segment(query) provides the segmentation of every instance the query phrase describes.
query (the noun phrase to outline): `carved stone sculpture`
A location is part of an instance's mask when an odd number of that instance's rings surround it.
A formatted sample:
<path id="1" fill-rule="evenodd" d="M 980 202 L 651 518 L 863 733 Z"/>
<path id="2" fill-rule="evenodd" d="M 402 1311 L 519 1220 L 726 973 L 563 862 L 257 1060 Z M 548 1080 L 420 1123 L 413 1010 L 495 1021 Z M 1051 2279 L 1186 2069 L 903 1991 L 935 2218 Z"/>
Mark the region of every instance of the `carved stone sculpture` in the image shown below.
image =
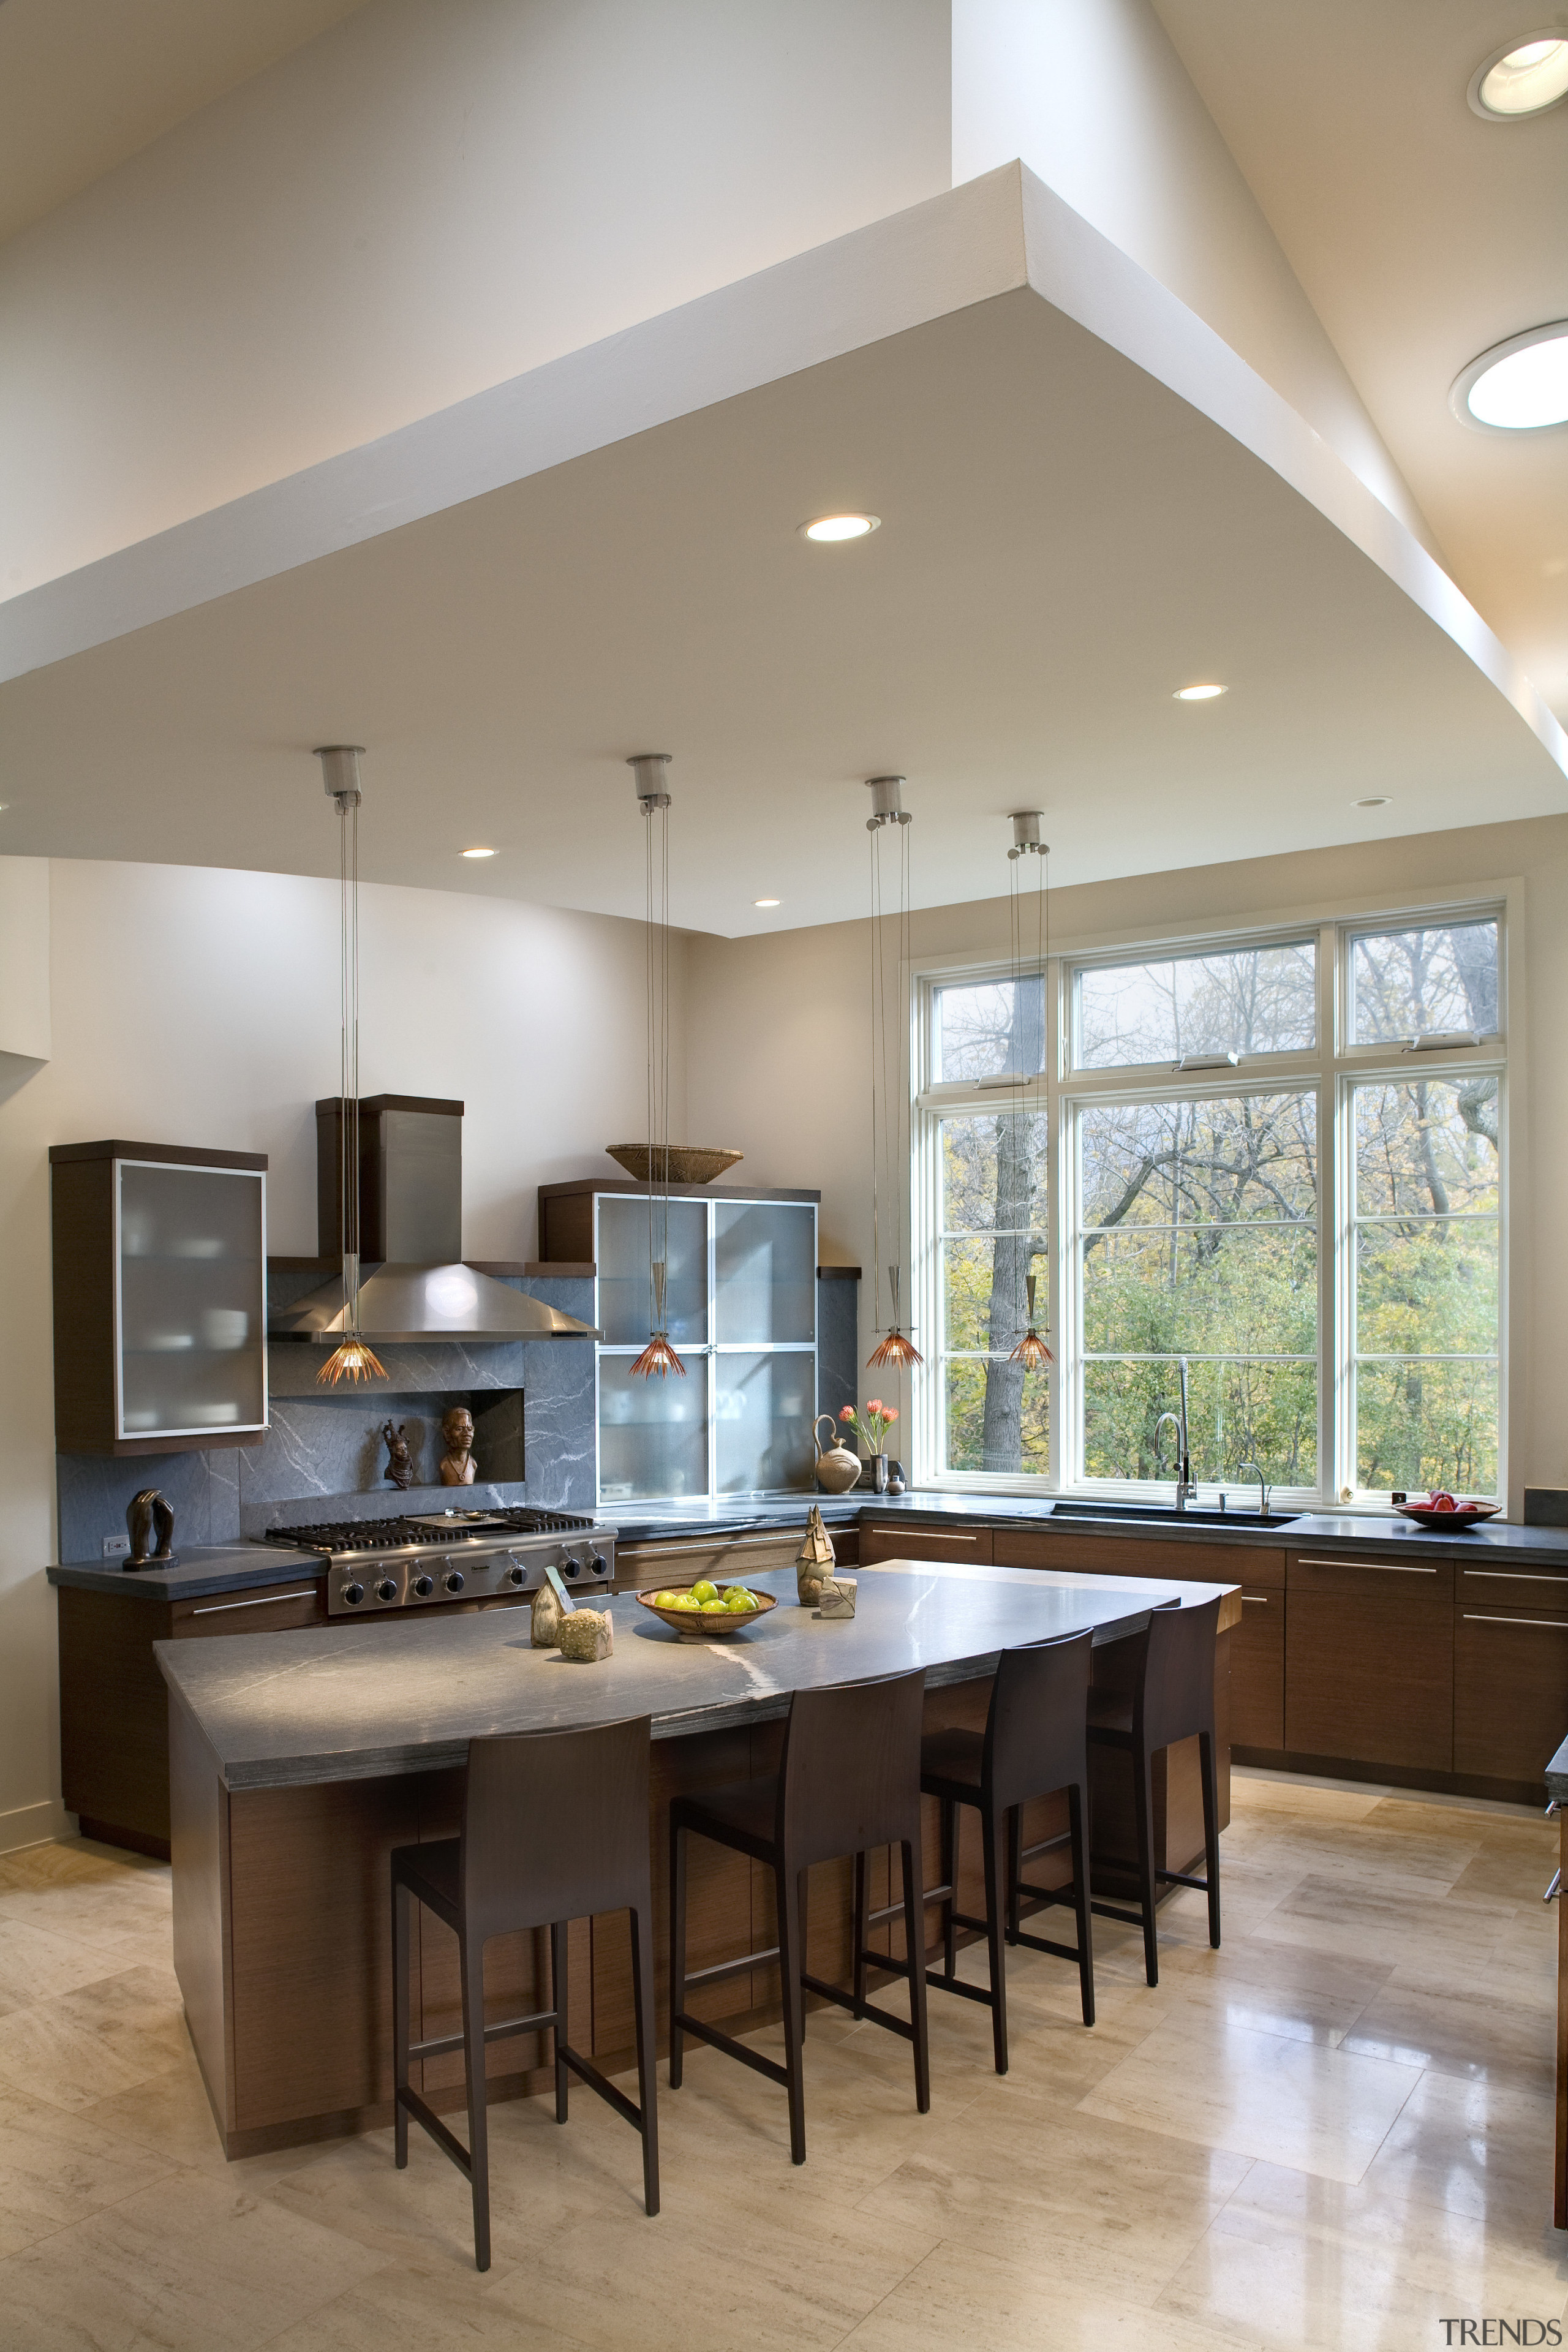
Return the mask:
<path id="1" fill-rule="evenodd" d="M 581 1607 L 560 1619 L 558 1643 L 562 1658 L 576 1662 L 595 1663 L 613 1655 L 613 1625 L 609 1613 Z"/>
<path id="2" fill-rule="evenodd" d="M 547 1581 L 533 1595 L 531 1611 L 531 1645 L 535 1648 L 552 1649 L 558 1646 L 560 1628 L 564 1616 L 560 1601 L 551 1584 Z"/>
<path id="3" fill-rule="evenodd" d="M 842 1620 L 854 1618 L 856 1612 L 858 1591 L 858 1580 L 852 1577 L 830 1578 L 822 1584 L 818 1604 L 818 1614 L 824 1619 Z"/>
<path id="4" fill-rule="evenodd" d="M 475 1481 L 476 1467 L 471 1450 L 474 1438 L 474 1423 L 467 1408 L 456 1405 L 446 1413 L 441 1423 L 441 1434 L 446 1450 L 439 1465 L 440 1481 L 447 1486 L 470 1485 Z"/>
<path id="5" fill-rule="evenodd" d="M 814 1504 L 810 1512 L 805 1539 L 795 1560 L 798 1601 L 802 1607 L 816 1607 L 823 1581 L 832 1576 L 836 1561 L 836 1555 L 818 1507 Z"/>
<path id="6" fill-rule="evenodd" d="M 159 1489 L 140 1490 L 127 1507 L 126 1517 L 131 1549 L 123 1566 L 128 1571 L 149 1566 L 166 1566 L 175 1564 L 172 1545 L 174 1518 L 173 1507 Z"/>
<path id="7" fill-rule="evenodd" d="M 415 1470 L 411 1454 L 404 1434 L 404 1424 L 399 1424 L 395 1428 L 389 1418 L 383 1425 L 381 1434 L 387 1447 L 389 1457 L 383 1475 L 400 1490 L 405 1490 L 415 1484 Z"/>

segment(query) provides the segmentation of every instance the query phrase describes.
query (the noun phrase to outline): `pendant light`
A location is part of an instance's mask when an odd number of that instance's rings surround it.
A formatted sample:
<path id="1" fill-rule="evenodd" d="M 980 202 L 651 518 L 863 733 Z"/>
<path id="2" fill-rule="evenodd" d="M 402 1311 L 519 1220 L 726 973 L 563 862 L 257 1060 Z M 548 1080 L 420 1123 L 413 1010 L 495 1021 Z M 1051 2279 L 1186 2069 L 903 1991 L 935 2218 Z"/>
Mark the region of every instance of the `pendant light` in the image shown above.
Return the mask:
<path id="1" fill-rule="evenodd" d="M 670 950 L 668 862 L 668 814 L 671 804 L 666 775 L 671 754 L 646 753 L 628 759 L 646 829 L 647 1099 L 648 1145 L 647 1180 L 650 1290 L 650 1341 L 629 1368 L 632 1378 L 687 1372 L 668 1337 L 667 1307 L 669 1156 Z"/>
<path id="2" fill-rule="evenodd" d="M 1036 896 L 1036 962 L 1043 992 L 1048 946 L 1048 845 L 1042 839 L 1044 818 L 1041 811 L 1013 812 L 1014 845 L 1008 851 L 1010 898 L 1010 947 L 1015 1018 L 1023 985 L 1023 935 L 1026 919 L 1020 895 L 1021 860 L 1033 855 L 1039 858 Z M 1033 1371 L 1052 1360 L 1051 1352 L 1036 1327 L 1037 1276 L 1031 1269 L 1026 1274 L 1026 1328 L 1008 1358 Z M 1026 1116 L 1025 1094 L 1036 1073 L 1014 1072 L 1015 1096 L 1013 1118 L 1020 1121 Z"/>
<path id="3" fill-rule="evenodd" d="M 901 1328 L 902 1234 L 909 1175 L 909 1090 L 903 1066 L 907 1024 L 901 1017 L 903 977 L 909 964 L 910 814 L 901 807 L 902 776 L 867 779 L 874 811 L 867 822 L 871 851 L 871 1008 L 872 1039 L 871 1138 L 872 1146 L 874 1311 L 879 1307 L 882 1257 L 881 1202 L 885 1164 L 890 1206 L 888 1271 L 891 1313 L 886 1334 L 868 1360 L 868 1368 L 902 1370 L 921 1365 L 924 1360 Z M 894 911 L 887 911 L 883 881 L 883 843 L 888 826 L 893 826 L 897 851 Z M 892 1049 L 889 1053 L 889 996 L 892 999 Z"/>
<path id="4" fill-rule="evenodd" d="M 360 1325 L 360 1192 L 358 1030 L 359 932 L 358 824 L 362 794 L 359 764 L 363 746 L 318 746 L 325 792 L 337 809 L 340 826 L 340 971 L 342 1010 L 339 1204 L 342 1292 L 342 1339 L 317 1374 L 318 1385 L 386 1378 L 384 1368 L 363 1339 Z"/>

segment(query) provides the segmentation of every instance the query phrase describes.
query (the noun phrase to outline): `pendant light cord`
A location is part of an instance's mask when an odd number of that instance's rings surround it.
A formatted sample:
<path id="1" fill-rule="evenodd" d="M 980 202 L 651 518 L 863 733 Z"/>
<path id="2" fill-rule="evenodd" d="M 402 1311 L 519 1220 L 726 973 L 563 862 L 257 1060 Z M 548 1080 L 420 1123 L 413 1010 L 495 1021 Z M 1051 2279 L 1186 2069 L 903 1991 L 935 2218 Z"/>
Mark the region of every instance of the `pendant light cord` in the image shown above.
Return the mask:
<path id="1" fill-rule="evenodd" d="M 341 1093 L 340 1143 L 340 1244 L 342 1265 L 344 1337 L 359 1337 L 359 1292 L 360 1203 L 359 1197 L 359 794 L 345 793 L 338 794 L 340 823 Z"/>
<path id="2" fill-rule="evenodd" d="M 668 1221 L 670 1018 L 669 1013 L 670 971 L 668 802 L 662 807 L 645 802 L 647 1127 L 648 1140 L 647 1206 L 650 1278 L 650 1330 L 661 1329 L 666 1322 L 666 1301 L 661 1297 L 656 1267 L 667 1267 Z M 654 831 L 656 821 L 659 828 L 657 858 Z"/>

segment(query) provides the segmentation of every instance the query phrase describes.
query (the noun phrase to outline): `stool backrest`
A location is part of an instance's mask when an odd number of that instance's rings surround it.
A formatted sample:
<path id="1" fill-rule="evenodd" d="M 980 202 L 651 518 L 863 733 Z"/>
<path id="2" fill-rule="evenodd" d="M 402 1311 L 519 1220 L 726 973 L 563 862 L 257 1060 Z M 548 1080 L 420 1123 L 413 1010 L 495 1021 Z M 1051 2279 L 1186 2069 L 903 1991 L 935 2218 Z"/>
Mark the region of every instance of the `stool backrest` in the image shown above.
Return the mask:
<path id="1" fill-rule="evenodd" d="M 922 1670 L 898 1676 L 820 1689 L 797 1690 L 792 1700 L 779 1775 L 777 1839 L 791 1868 L 920 1835 L 920 1758 L 924 1683 Z"/>
<path id="2" fill-rule="evenodd" d="M 1088 1631 L 1066 1638 L 1005 1650 L 999 1661 L 987 1715 L 984 1773 L 1004 1807 L 1073 1784 L 1087 1784 L 1087 1711 L 1092 1637 Z"/>
<path id="3" fill-rule="evenodd" d="M 1202 1604 L 1152 1610 L 1149 1620 L 1146 1657 L 1141 1690 L 1135 1700 L 1135 1714 L 1141 1713 L 1142 1744 L 1152 1751 L 1203 1731 L 1213 1732 L 1215 1646 L 1220 1595 Z"/>
<path id="4" fill-rule="evenodd" d="M 483 1935 L 623 1907 L 632 1888 L 648 1879 L 650 1719 L 645 1717 L 592 1727 L 471 1739 L 462 1822 L 460 1872 L 470 1931 Z"/>

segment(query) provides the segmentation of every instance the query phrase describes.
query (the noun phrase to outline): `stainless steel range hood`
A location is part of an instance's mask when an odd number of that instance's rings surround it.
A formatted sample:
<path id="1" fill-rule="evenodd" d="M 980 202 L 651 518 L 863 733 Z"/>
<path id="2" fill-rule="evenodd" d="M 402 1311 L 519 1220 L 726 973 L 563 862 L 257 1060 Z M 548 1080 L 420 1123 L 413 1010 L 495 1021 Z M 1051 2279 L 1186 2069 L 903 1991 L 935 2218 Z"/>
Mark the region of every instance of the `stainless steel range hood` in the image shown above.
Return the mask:
<path id="1" fill-rule="evenodd" d="M 381 1095 L 360 1105 L 361 1329 L 369 1342 L 419 1342 L 443 1339 L 485 1341 L 598 1336 L 593 1328 L 461 1261 L 461 1102 Z M 338 1255 L 341 1103 L 335 1097 L 317 1102 L 319 1246 L 323 1256 Z M 336 1277 L 268 1320 L 271 1337 L 335 1344 L 343 1335 L 342 1277 Z"/>

